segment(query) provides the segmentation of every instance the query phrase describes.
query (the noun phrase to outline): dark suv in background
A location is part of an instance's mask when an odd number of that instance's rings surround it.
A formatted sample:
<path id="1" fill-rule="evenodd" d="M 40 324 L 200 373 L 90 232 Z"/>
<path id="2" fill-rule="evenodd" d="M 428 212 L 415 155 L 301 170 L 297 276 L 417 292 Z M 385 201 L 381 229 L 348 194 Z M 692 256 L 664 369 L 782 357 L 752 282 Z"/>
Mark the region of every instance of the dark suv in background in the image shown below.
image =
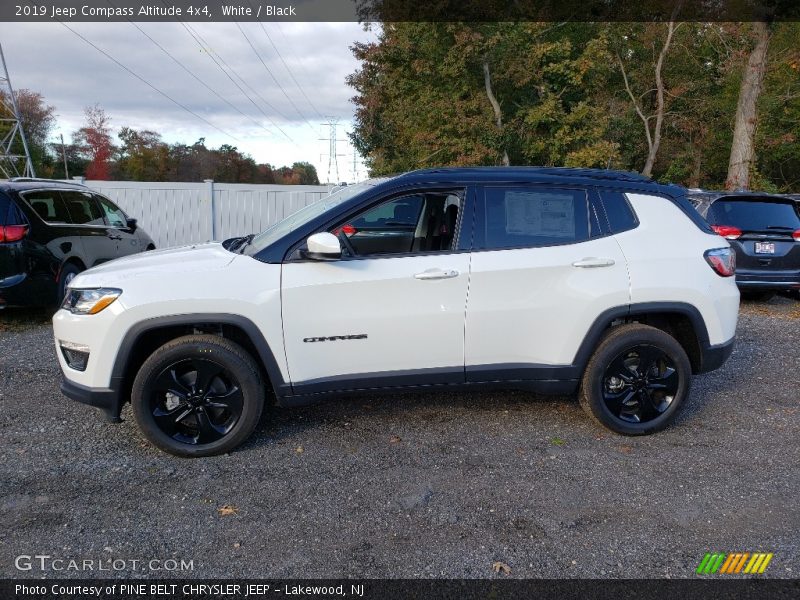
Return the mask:
<path id="1" fill-rule="evenodd" d="M 690 198 L 698 211 L 708 222 L 717 233 L 727 239 L 736 252 L 736 281 L 744 298 L 766 300 L 777 292 L 790 291 L 796 296 L 800 288 L 800 202 L 790 196 L 774 195 L 750 192 L 730 193 L 707 193 L 693 194 Z"/>
<path id="2" fill-rule="evenodd" d="M 56 181 L 19 178 L 0 182 L 0 308 L 7 306 L 47 306 L 59 303 L 64 295 L 67 284 L 77 273 L 103 262 L 127 255 L 156 248 L 153 241 L 140 227 L 109 199 L 92 191 L 83 185 Z"/>

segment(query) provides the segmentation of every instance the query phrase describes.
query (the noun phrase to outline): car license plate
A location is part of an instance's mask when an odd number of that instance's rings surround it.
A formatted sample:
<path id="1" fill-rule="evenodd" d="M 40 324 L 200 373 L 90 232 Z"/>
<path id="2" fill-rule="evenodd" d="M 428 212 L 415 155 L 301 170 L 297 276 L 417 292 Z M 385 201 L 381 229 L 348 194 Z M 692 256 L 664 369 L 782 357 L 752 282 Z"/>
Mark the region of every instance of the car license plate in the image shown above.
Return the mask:
<path id="1" fill-rule="evenodd" d="M 760 254 L 775 254 L 775 246 L 774 242 L 755 242 L 755 253 Z"/>

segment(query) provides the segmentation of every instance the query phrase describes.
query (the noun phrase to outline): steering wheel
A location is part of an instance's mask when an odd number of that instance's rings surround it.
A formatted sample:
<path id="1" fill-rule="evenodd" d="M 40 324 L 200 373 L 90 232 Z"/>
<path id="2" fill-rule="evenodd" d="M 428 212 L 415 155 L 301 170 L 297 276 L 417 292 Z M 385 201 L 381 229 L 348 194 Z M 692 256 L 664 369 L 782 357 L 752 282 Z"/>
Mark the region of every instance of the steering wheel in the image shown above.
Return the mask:
<path id="1" fill-rule="evenodd" d="M 351 257 L 355 257 L 357 254 L 355 249 L 351 242 L 347 236 L 344 231 L 340 230 L 337 235 L 338 238 L 347 251 Z"/>

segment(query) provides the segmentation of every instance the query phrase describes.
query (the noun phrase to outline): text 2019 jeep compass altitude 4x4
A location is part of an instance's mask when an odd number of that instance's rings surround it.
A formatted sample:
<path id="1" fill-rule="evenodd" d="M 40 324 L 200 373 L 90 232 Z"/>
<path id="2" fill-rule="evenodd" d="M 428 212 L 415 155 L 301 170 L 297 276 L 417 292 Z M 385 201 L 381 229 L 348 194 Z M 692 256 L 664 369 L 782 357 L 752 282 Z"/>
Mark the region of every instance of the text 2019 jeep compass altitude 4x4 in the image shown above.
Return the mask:
<path id="1" fill-rule="evenodd" d="M 61 389 L 71 398 L 103 408 L 115 419 L 128 398 L 143 434 L 158 447 L 177 455 L 198 456 L 229 451 L 252 434 L 268 396 L 285 405 L 337 393 L 428 386 L 505 386 L 560 394 L 578 391 L 584 408 L 606 427 L 623 434 L 645 434 L 661 429 L 673 420 L 688 395 L 691 375 L 720 367 L 733 349 L 739 301 L 732 252 L 726 240 L 714 234 L 686 200 L 683 188 L 659 185 L 638 175 L 609 171 L 536 168 L 476 168 L 419 171 L 347 187 L 283 220 L 261 234 L 122 259 L 78 275 L 71 283 L 62 308 L 54 317 L 55 344 L 65 378 Z"/>

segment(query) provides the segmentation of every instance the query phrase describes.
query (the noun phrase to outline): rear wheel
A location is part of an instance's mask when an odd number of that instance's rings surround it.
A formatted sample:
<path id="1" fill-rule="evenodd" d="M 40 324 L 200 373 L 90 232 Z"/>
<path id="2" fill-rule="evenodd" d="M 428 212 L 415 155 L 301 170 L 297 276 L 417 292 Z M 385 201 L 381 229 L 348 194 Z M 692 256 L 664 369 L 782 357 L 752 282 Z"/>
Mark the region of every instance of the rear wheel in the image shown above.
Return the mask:
<path id="1" fill-rule="evenodd" d="M 673 337 L 661 330 L 641 324 L 616 326 L 605 335 L 589 362 L 583 377 L 579 399 L 584 410 L 608 429 L 626 435 L 642 435 L 659 431 L 669 425 L 681 409 L 690 389 L 691 366 L 685 351 Z"/>
<path id="2" fill-rule="evenodd" d="M 189 457 L 209 456 L 229 452 L 247 439 L 252 433 L 259 421 L 265 400 L 264 386 L 258 366 L 244 349 L 229 340 L 214 335 L 193 335 L 179 338 L 166 344 L 157 350 L 145 361 L 134 380 L 131 399 L 135 419 L 145 437 L 156 446 L 170 454 Z"/>

